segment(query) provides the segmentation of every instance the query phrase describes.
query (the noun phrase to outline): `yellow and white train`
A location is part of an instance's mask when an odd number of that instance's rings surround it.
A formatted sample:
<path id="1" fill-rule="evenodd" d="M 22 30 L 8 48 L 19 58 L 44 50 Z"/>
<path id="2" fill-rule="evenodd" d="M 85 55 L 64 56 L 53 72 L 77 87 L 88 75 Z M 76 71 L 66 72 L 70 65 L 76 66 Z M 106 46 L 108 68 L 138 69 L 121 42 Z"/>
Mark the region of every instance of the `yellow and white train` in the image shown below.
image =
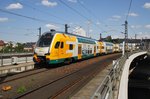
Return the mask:
<path id="1" fill-rule="evenodd" d="M 48 31 L 50 32 L 45 32 L 40 38 L 37 42 L 36 45 L 34 53 L 33 59 L 35 63 L 43 63 L 52 64 L 65 63 L 69 63 L 73 61 L 78 61 L 76 60 L 84 59 L 96 56 L 103 54 L 105 54 L 112 53 L 116 51 L 117 53 L 117 50 L 114 50 L 114 44 L 109 42 L 100 42 L 94 39 L 89 38 L 72 34 L 60 32 L 54 31 Z M 120 51 L 119 49 L 118 52 Z M 115 48 L 117 48 L 116 46 Z"/>

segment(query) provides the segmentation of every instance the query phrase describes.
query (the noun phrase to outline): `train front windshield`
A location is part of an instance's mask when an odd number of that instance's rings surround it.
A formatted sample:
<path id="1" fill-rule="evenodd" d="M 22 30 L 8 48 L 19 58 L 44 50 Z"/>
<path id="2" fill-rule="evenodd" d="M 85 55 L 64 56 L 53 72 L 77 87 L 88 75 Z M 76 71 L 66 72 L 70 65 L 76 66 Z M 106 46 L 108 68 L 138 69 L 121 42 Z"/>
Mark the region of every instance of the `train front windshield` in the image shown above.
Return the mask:
<path id="1" fill-rule="evenodd" d="M 46 33 L 45 35 L 44 33 L 38 41 L 36 45 L 38 47 L 49 47 L 52 41 L 53 37 L 54 36 L 50 33 Z"/>

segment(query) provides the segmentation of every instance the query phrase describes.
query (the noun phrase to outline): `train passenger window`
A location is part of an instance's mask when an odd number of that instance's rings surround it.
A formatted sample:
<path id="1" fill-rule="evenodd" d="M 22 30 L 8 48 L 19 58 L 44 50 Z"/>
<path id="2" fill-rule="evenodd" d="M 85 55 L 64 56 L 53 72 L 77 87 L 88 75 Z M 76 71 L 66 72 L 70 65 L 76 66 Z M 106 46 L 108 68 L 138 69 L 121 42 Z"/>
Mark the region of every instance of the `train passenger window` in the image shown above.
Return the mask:
<path id="1" fill-rule="evenodd" d="M 92 52 L 92 50 L 90 50 L 90 55 Z"/>
<path id="2" fill-rule="evenodd" d="M 90 50 L 88 50 L 88 54 L 90 54 Z"/>
<path id="3" fill-rule="evenodd" d="M 61 48 L 65 47 L 64 46 L 64 42 L 61 42 Z"/>
<path id="4" fill-rule="evenodd" d="M 86 54 L 88 54 L 88 50 L 86 50 Z"/>
<path id="5" fill-rule="evenodd" d="M 73 44 L 69 44 L 69 50 L 73 50 Z"/>
<path id="6" fill-rule="evenodd" d="M 60 41 L 56 42 L 55 47 L 56 49 L 59 48 L 60 42 L 58 42 Z"/>

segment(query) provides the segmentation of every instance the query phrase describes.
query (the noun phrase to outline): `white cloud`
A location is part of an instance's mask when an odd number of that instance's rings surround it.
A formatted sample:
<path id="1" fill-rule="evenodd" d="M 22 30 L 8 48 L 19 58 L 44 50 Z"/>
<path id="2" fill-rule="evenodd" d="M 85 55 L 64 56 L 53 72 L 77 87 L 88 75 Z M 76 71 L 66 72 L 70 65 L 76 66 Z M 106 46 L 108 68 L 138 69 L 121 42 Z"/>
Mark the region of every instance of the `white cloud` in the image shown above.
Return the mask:
<path id="1" fill-rule="evenodd" d="M 150 9 L 150 3 L 145 3 L 143 7 L 147 9 Z"/>
<path id="2" fill-rule="evenodd" d="M 140 16 L 136 13 L 133 12 L 128 14 L 130 16 L 134 16 L 132 17 Z"/>
<path id="3" fill-rule="evenodd" d="M 122 17 L 118 15 L 114 15 L 113 17 L 112 15 L 112 18 L 119 19 Z"/>
<path id="4" fill-rule="evenodd" d="M 69 25 L 73 25 L 75 23 L 71 22 L 70 21 Z"/>
<path id="5" fill-rule="evenodd" d="M 114 21 L 119 21 L 121 18 L 121 16 L 117 15 L 112 16 L 109 20 Z"/>
<path id="6" fill-rule="evenodd" d="M 150 23 L 149 25 L 145 25 L 145 28 L 150 29 Z"/>
<path id="7" fill-rule="evenodd" d="M 142 27 L 141 25 L 131 25 L 131 28 L 136 29 L 138 29 Z"/>
<path id="8" fill-rule="evenodd" d="M 46 24 L 45 26 L 50 29 L 59 29 L 59 27 L 52 24 Z"/>
<path id="9" fill-rule="evenodd" d="M 123 35 L 119 34 L 115 35 L 117 34 L 113 35 L 111 35 L 113 39 L 120 38 L 124 39 L 122 38 L 124 38 L 124 33 Z"/>
<path id="10" fill-rule="evenodd" d="M 139 39 L 143 39 L 142 38 L 144 39 L 146 38 L 150 39 L 150 34 L 149 36 L 150 32 L 138 32 L 137 34 L 137 38 Z"/>
<path id="11" fill-rule="evenodd" d="M 13 3 L 9 5 L 5 8 L 8 9 L 22 9 L 23 7 L 24 6 L 19 3 Z"/>
<path id="12" fill-rule="evenodd" d="M 98 21 L 98 22 L 95 23 L 98 25 L 102 24 Z"/>
<path id="13" fill-rule="evenodd" d="M 93 32 L 92 28 L 91 30 L 90 28 L 89 32 Z"/>
<path id="14" fill-rule="evenodd" d="M 41 2 L 44 6 L 51 7 L 57 6 L 57 2 L 51 2 L 47 0 L 42 0 Z"/>
<path id="15" fill-rule="evenodd" d="M 68 1 L 73 3 L 77 3 L 77 0 L 68 0 Z"/>
<path id="16" fill-rule="evenodd" d="M 74 30 L 73 28 L 73 34 L 81 35 L 82 36 L 86 36 L 86 33 L 84 29 L 80 27 L 77 26 L 77 28 L 76 26 Z"/>
<path id="17" fill-rule="evenodd" d="M 2 17 L 0 17 L 0 22 L 4 22 L 8 21 L 8 18 Z"/>

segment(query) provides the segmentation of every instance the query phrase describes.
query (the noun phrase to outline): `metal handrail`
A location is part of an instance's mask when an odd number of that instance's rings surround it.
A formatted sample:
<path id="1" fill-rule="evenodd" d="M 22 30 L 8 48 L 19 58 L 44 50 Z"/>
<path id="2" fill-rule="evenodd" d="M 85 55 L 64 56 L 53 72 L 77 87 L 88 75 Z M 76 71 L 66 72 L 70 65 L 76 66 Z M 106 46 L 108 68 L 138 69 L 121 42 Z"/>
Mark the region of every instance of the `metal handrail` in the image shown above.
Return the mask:
<path id="1" fill-rule="evenodd" d="M 106 76 L 95 92 L 92 96 L 91 99 L 117 99 L 118 95 L 118 94 L 116 96 L 115 92 L 113 91 L 115 90 L 115 91 L 118 91 L 116 92 L 117 94 L 118 92 L 120 90 L 116 90 L 114 89 L 117 89 L 119 88 L 119 84 L 117 84 L 117 81 L 120 83 L 119 81 L 121 77 L 125 62 L 129 56 L 130 56 L 135 53 L 137 53 L 137 51 L 133 51 L 135 52 L 126 53 L 129 55 L 127 56 L 126 54 L 119 59 L 115 62 L 110 70 L 110 71 Z"/>
<path id="2" fill-rule="evenodd" d="M 0 66 L 11 65 L 13 64 L 14 58 L 17 58 L 17 62 L 20 63 L 25 63 L 33 61 L 32 60 L 33 53 L 10 53 L 12 54 L 8 53 L 9 54 L 4 53 L 2 54 L 0 54 Z M 7 59 L 8 62 L 6 62 Z"/>

